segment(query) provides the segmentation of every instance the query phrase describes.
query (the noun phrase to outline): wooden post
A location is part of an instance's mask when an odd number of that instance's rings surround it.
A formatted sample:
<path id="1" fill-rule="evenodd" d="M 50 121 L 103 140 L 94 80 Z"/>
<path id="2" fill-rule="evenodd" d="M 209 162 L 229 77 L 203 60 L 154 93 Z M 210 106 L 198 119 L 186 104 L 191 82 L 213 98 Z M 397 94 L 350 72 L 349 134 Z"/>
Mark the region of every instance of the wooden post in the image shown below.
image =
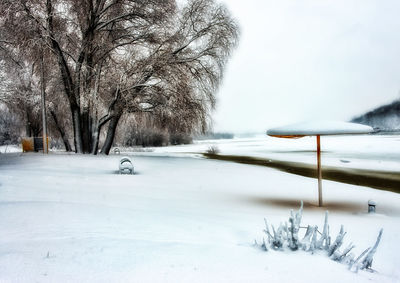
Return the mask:
<path id="1" fill-rule="evenodd" d="M 319 203 L 319 207 L 321 207 L 323 206 L 322 195 L 322 180 L 321 161 L 321 154 L 320 139 L 320 135 L 317 135 L 317 163 L 318 181 L 318 187 Z"/>

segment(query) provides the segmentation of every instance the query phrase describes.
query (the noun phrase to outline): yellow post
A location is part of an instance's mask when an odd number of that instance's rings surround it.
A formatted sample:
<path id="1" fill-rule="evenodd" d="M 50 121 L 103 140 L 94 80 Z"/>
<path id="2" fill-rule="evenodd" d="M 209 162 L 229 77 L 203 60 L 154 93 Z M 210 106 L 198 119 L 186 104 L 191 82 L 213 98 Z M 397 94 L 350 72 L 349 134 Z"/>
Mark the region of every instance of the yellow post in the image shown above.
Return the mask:
<path id="1" fill-rule="evenodd" d="M 322 195 L 322 179 L 321 160 L 321 154 L 320 139 L 320 135 L 317 135 L 317 163 L 318 181 L 318 185 L 319 203 L 319 207 L 321 207 L 323 206 Z"/>

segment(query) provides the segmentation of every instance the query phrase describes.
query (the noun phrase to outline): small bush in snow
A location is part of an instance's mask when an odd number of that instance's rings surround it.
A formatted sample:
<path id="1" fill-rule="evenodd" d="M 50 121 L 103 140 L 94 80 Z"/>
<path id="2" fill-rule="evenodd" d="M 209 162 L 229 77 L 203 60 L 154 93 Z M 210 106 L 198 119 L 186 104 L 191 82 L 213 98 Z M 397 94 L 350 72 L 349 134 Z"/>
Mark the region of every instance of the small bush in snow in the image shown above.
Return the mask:
<path id="1" fill-rule="evenodd" d="M 356 258 L 350 251 L 355 247 L 352 243 L 342 250 L 339 250 L 343 244 L 343 239 L 346 234 L 342 225 L 339 233 L 333 242 L 331 242 L 331 237 L 329 233 L 328 216 L 328 211 L 326 211 L 324 225 L 322 233 L 319 231 L 317 226 L 300 227 L 302 217 L 303 205 L 301 201 L 301 207 L 295 214 L 292 209 L 290 213 L 289 221 L 279 225 L 278 230 L 271 224 L 271 230 L 265 218 L 265 227 L 264 231 L 268 238 L 263 238 L 262 243 L 258 244 L 256 240 L 255 245 L 266 251 L 270 248 L 277 250 L 281 250 L 288 248 L 293 251 L 300 249 L 313 253 L 317 250 L 325 251 L 327 256 L 334 260 L 348 265 L 349 269 L 356 272 L 360 269 L 372 271 L 372 265 L 373 257 L 376 251 L 382 236 L 383 229 L 381 229 L 377 238 L 375 245 L 371 248 L 366 249 L 361 255 Z M 299 231 L 302 227 L 307 229 L 302 239 L 300 239 Z"/>
<path id="2" fill-rule="evenodd" d="M 218 147 L 214 145 L 210 146 L 206 152 L 209 154 L 218 154 L 220 151 Z"/>

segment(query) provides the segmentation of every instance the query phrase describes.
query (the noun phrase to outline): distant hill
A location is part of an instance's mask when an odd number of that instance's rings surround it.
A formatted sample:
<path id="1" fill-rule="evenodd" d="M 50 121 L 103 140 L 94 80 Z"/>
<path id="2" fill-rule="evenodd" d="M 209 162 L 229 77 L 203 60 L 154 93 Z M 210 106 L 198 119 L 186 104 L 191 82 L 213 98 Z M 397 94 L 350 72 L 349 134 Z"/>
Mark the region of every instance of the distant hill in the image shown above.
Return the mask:
<path id="1" fill-rule="evenodd" d="M 391 103 L 377 108 L 351 120 L 353 122 L 364 124 L 378 129 L 382 131 L 400 131 L 400 100 L 397 100 Z"/>

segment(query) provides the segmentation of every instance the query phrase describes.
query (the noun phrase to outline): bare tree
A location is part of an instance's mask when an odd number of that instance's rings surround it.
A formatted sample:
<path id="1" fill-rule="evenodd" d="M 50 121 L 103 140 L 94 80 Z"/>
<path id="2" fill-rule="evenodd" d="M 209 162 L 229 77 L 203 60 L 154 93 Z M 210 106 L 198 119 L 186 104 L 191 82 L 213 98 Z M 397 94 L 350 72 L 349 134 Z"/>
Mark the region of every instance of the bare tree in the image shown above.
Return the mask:
<path id="1" fill-rule="evenodd" d="M 38 0 L 27 1 L 23 0 L 3 0 L 0 8 L 5 12 L 2 18 L 3 26 L 8 28 L 8 35 L 11 41 L 17 42 L 19 48 L 25 48 L 33 42 L 40 42 L 36 45 L 47 46 L 57 59 L 57 63 L 71 111 L 74 133 L 75 147 L 77 152 L 90 152 L 90 120 L 93 91 L 95 91 L 95 71 L 99 71 L 104 60 L 119 48 L 131 44 L 138 44 L 140 41 L 151 37 L 151 29 L 174 10 L 174 1 L 156 0 L 151 1 L 137 0 L 113 0 L 109 1 L 99 0 L 47 0 L 46 2 Z M 15 34 L 11 32 L 11 29 L 19 31 Z"/>
<path id="2" fill-rule="evenodd" d="M 42 117 L 40 113 L 41 109 L 40 100 L 41 102 L 40 94 L 42 82 L 40 77 L 41 65 L 41 54 L 35 57 L 34 54 L 27 58 L 20 56 L 13 56 L 16 52 L 12 44 L 8 44 L 7 53 L 0 53 L 2 74 L 0 93 L 0 101 L 7 105 L 25 124 L 25 135 L 29 137 L 32 136 L 39 136 L 42 131 Z M 50 111 L 52 124 L 51 122 L 49 126 L 53 133 L 58 133 L 63 140 L 66 150 L 70 151 L 72 150 L 67 137 L 66 130 L 66 122 L 70 119 L 65 119 L 65 104 L 58 94 L 62 93 L 58 86 L 60 83 L 58 73 L 49 67 L 55 63 L 52 56 L 46 56 L 43 71 L 45 75 L 45 92 L 48 94 L 46 99 L 49 103 L 45 109 Z M 23 61 L 18 60 L 28 59 Z"/>
<path id="3" fill-rule="evenodd" d="M 108 122 L 108 129 L 102 152 L 108 154 L 112 144 L 118 123 L 124 113 L 131 115 L 143 112 L 151 112 L 162 117 L 185 117 L 181 127 L 190 131 L 195 128 L 206 128 L 209 112 L 215 105 L 215 92 L 221 79 L 226 61 L 237 39 L 238 29 L 225 7 L 210 0 L 191 0 L 182 9 L 178 9 L 174 0 L 30 0 L 3 0 L 0 4 L 0 9 L 5 12 L 0 16 L 1 32 L 5 40 L 2 46 L 13 45 L 19 55 L 29 60 L 39 52 L 51 52 L 54 58 L 71 114 L 75 148 L 76 152 L 88 152 L 97 153 L 100 133 Z"/>
<path id="4" fill-rule="evenodd" d="M 116 103 L 109 113 L 113 113 L 109 126 L 107 137 L 101 152 L 108 154 L 110 150 L 118 121 L 124 112 L 132 113 L 151 112 L 160 116 L 160 121 L 164 121 L 164 127 L 190 133 L 194 129 L 206 130 L 210 111 L 215 107 L 215 93 L 222 78 L 225 65 L 232 49 L 235 45 L 238 37 L 238 27 L 236 23 L 230 16 L 225 7 L 210 0 L 195 0 L 187 3 L 159 33 L 157 44 L 146 45 L 147 51 L 143 54 L 149 54 L 144 58 L 135 56 L 140 52 L 135 48 L 125 48 L 125 56 L 130 59 L 123 62 L 129 62 L 118 69 L 123 71 L 118 87 L 118 93 L 117 98 L 120 103 Z"/>

